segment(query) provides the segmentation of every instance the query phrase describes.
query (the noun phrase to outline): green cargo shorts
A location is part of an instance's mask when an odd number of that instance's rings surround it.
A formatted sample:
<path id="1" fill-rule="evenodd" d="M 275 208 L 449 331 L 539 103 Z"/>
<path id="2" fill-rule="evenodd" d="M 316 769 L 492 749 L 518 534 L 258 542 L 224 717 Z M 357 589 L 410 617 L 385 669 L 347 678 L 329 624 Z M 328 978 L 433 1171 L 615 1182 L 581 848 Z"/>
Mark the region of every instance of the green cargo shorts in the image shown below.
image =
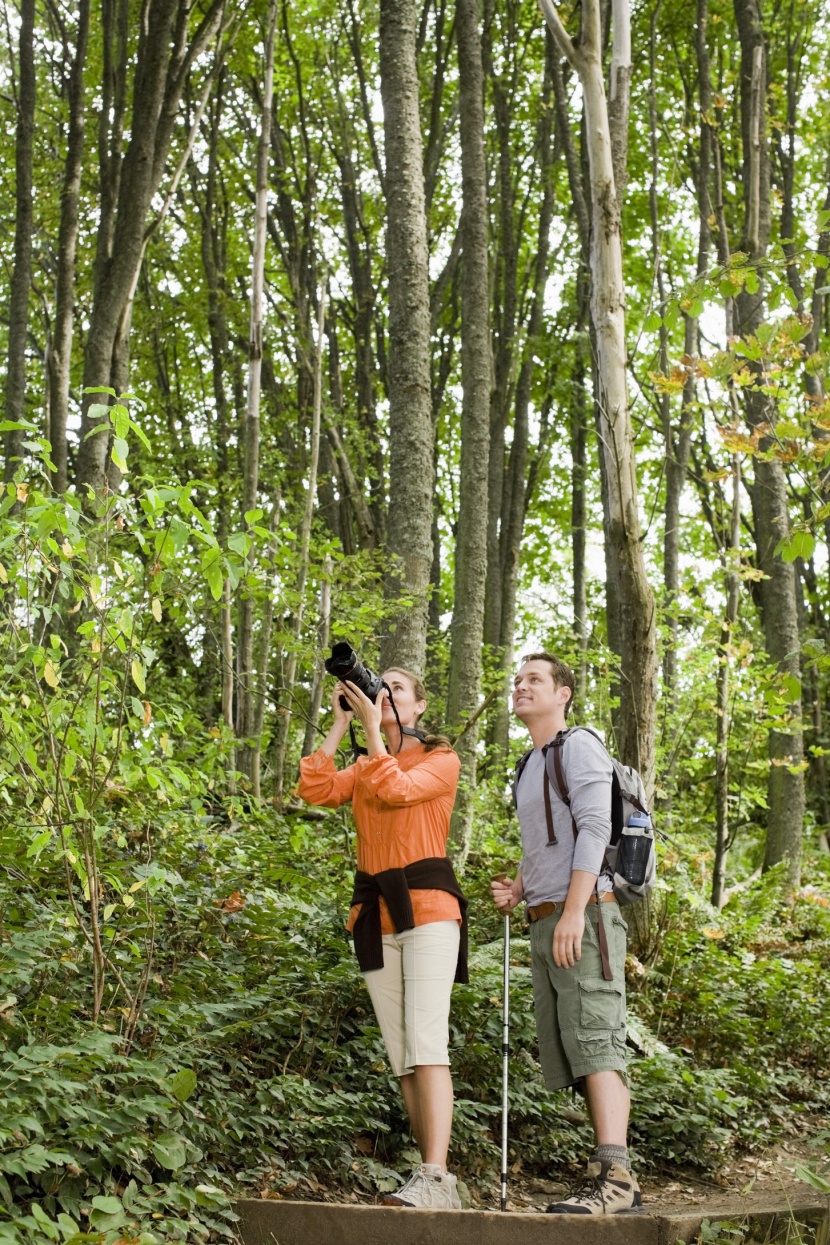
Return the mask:
<path id="1" fill-rule="evenodd" d="M 580 959 L 571 967 L 558 967 L 553 960 L 552 947 L 554 931 L 561 915 L 559 911 L 530 925 L 531 961 L 535 1011 L 541 1065 L 547 1088 L 553 1090 L 568 1087 L 591 1073 L 606 1070 L 617 1070 L 625 1081 L 625 990 L 626 924 L 616 903 L 601 904 L 613 977 L 609 982 L 603 978 L 598 933 L 599 905 L 588 904 Z"/>

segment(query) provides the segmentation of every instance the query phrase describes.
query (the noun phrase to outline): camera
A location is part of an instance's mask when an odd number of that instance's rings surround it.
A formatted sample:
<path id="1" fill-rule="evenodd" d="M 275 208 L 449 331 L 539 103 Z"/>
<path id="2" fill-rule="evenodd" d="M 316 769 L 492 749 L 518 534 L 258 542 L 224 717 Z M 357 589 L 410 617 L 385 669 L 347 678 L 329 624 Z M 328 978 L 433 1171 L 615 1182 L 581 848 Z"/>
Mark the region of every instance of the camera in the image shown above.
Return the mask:
<path id="1" fill-rule="evenodd" d="M 349 681 L 371 700 L 375 701 L 384 684 L 382 679 L 360 663 L 354 650 L 348 642 L 341 642 L 333 645 L 331 655 L 324 663 L 326 671 L 342 682 Z M 339 703 L 344 710 L 350 711 L 351 707 L 342 695 Z"/>

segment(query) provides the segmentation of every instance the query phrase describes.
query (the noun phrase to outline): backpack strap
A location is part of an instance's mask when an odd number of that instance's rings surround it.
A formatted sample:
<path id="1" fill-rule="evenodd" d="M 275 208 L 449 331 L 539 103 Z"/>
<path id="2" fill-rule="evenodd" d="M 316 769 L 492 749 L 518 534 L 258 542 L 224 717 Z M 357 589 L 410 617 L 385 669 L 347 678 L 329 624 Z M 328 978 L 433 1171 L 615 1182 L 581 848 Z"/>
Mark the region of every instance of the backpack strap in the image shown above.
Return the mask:
<path id="1" fill-rule="evenodd" d="M 512 786 L 512 792 L 514 807 L 517 808 L 517 792 L 518 784 L 527 763 L 532 753 L 533 749 L 528 749 L 518 761 L 515 768 Z"/>
<path id="2" fill-rule="evenodd" d="M 571 804 L 568 785 L 562 761 L 562 751 L 564 743 L 570 732 L 567 729 L 558 733 L 554 740 L 542 749 L 545 756 L 545 768 L 548 781 L 545 788 L 546 802 L 546 812 L 549 799 L 547 785 L 552 785 L 558 796 L 570 811 Z M 572 830 L 575 841 L 578 835 L 578 829 L 574 818 L 571 812 Z M 551 779 L 548 762 L 548 757 L 552 758 L 555 780 L 555 784 Z"/>
<path id="3" fill-rule="evenodd" d="M 542 750 L 546 780 L 544 784 L 544 800 L 548 839 L 549 844 L 554 844 L 558 842 L 555 832 L 550 795 L 551 778 L 548 772 L 547 757 L 548 748 L 552 745 L 545 745 Z M 517 803 L 517 789 L 519 781 L 526 765 L 534 749 L 529 749 L 522 757 L 517 764 L 513 784 L 513 791 L 514 807 Z"/>

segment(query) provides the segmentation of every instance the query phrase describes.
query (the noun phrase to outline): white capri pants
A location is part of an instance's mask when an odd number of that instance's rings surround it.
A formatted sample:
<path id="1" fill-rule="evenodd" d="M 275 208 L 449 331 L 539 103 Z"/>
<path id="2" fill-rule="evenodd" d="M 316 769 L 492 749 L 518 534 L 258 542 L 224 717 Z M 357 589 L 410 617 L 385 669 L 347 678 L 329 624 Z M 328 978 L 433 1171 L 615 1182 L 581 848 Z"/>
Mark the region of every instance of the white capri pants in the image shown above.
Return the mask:
<path id="1" fill-rule="evenodd" d="M 461 927 L 456 919 L 429 923 L 382 937 L 384 967 L 363 974 L 386 1047 L 393 1074 L 400 1077 L 411 1073 L 416 1065 L 449 1065 L 449 1013 L 451 992 L 457 964 Z"/>

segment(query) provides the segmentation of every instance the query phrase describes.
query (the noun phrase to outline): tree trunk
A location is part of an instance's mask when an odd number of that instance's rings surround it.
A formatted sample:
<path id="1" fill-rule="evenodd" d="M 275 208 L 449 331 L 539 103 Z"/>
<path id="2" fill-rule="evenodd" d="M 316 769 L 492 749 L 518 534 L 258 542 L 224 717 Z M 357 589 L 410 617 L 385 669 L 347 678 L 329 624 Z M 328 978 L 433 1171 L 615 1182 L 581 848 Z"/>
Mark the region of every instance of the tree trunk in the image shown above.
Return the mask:
<path id="1" fill-rule="evenodd" d="M 490 367 L 487 177 L 485 157 L 483 76 L 477 0 L 456 0 L 456 31 L 459 65 L 462 182 L 461 361 L 463 394 L 461 428 L 460 498 L 446 720 L 457 731 L 477 708 L 481 683 L 484 606 L 487 570 L 487 546 Z M 470 845 L 475 784 L 478 729 L 472 725 L 460 738 L 458 748 L 463 768 L 449 837 L 462 863 Z"/>
<path id="2" fill-rule="evenodd" d="M 302 756 L 308 756 L 314 751 L 318 733 L 317 729 L 322 706 L 325 684 L 324 660 L 328 652 L 330 641 L 331 603 L 331 578 L 333 570 L 333 564 L 330 557 L 326 557 L 322 570 L 320 590 L 320 605 L 317 638 L 317 653 L 311 691 L 309 711 L 302 751 Z"/>
<path id="3" fill-rule="evenodd" d="M 80 0 L 78 8 L 78 22 L 75 52 L 70 73 L 68 94 L 69 114 L 67 151 L 64 172 L 57 256 L 57 274 L 55 300 L 55 317 L 49 361 L 49 422 L 48 437 L 52 445 L 52 460 L 55 464 L 54 487 L 57 493 L 64 493 L 68 486 L 67 433 L 73 328 L 75 263 L 79 228 L 79 202 L 85 138 L 84 73 L 89 31 L 89 0 Z"/>
<path id="4" fill-rule="evenodd" d="M 389 311 L 388 393 L 389 401 L 389 503 L 386 549 L 396 564 L 386 577 L 385 596 L 390 603 L 406 592 L 412 603 L 395 608 L 390 626 L 382 641 L 381 664 L 385 669 L 395 663 L 422 673 L 425 665 L 430 575 L 432 559 L 433 431 L 431 413 L 430 348 L 430 316 L 427 243 L 416 51 L 416 11 L 414 0 L 380 0 L 380 70 L 385 129 Z"/>
<path id="5" fill-rule="evenodd" d="M 571 389 L 571 448 L 572 470 L 571 533 L 573 568 L 573 628 L 580 655 L 576 671 L 575 697 L 580 712 L 584 712 L 587 688 L 587 652 L 589 633 L 588 620 L 586 550 L 588 521 L 586 499 L 587 463 L 587 434 L 588 424 L 585 364 L 587 337 L 585 326 L 586 307 L 582 310 L 583 301 L 587 303 L 587 291 L 581 290 L 578 299 L 581 308 L 578 315 Z M 578 285 L 585 287 L 584 279 Z"/>
<path id="6" fill-rule="evenodd" d="M 113 386 L 126 381 L 128 324 L 123 320 L 143 254 L 147 213 L 160 182 L 186 76 L 193 62 L 212 37 L 225 10 L 221 0 L 214 0 L 188 45 L 188 7 L 180 0 L 148 0 L 142 23 L 133 78 L 132 118 L 129 147 L 122 161 L 120 120 L 124 109 L 125 76 L 119 73 L 114 107 L 116 119 L 111 151 L 102 156 L 102 221 L 97 244 L 95 290 L 84 362 L 84 387 Z M 84 400 L 76 481 L 101 493 L 106 484 L 109 437 L 103 434 L 87 437 L 99 421 L 89 415 L 89 406 L 101 399 L 93 394 Z M 119 65 L 126 66 L 126 17 L 123 7 L 119 10 Z M 102 108 L 102 140 L 110 118 Z M 110 46 L 105 30 L 105 55 Z"/>
<path id="7" fill-rule="evenodd" d="M 257 507 L 260 441 L 260 404 L 263 340 L 263 309 L 268 187 L 268 167 L 273 97 L 275 30 L 277 13 L 276 0 L 271 1 L 265 46 L 264 77 L 260 135 L 257 152 L 254 244 L 253 248 L 247 401 L 244 433 L 245 461 L 242 510 L 243 516 Z M 248 777 L 252 775 L 254 752 L 259 750 L 253 737 L 256 698 L 254 684 L 254 596 L 252 590 L 246 590 L 241 601 L 237 650 L 238 684 L 236 733 L 242 744 L 238 766 Z"/>
<path id="8" fill-rule="evenodd" d="M 512 442 L 500 492 L 499 551 L 499 574 L 497 587 L 500 597 L 497 660 L 505 692 L 510 683 L 514 658 L 516 614 L 521 547 L 529 496 L 526 486 L 530 440 L 530 408 L 532 379 L 535 366 L 534 351 L 543 331 L 545 295 L 549 273 L 550 236 L 555 204 L 554 168 L 558 160 L 559 148 L 553 144 L 553 116 L 550 104 L 552 85 L 551 66 L 556 53 L 550 36 L 546 34 L 546 56 L 536 148 L 542 191 L 524 346 L 516 382 Z M 491 715 L 490 760 L 498 765 L 507 755 L 509 744 L 509 700 L 506 695 L 498 698 Z"/>
<path id="9" fill-rule="evenodd" d="M 15 160 L 15 226 L 14 253 L 9 310 L 7 369 L 4 398 L 4 420 L 18 422 L 25 420 L 26 362 L 26 348 L 30 291 L 32 275 L 33 196 L 32 191 L 34 122 L 36 94 L 33 42 L 35 9 L 34 0 L 22 0 L 20 15 L 19 58 Z M 5 436 L 5 456 L 4 479 L 11 480 L 23 451 L 23 442 L 27 435 L 22 429 L 10 429 Z"/>
<path id="10" fill-rule="evenodd" d="M 606 526 L 608 536 L 607 565 L 619 606 L 621 686 L 617 749 L 624 762 L 637 766 L 649 791 L 654 783 L 657 668 L 655 601 L 647 578 L 642 549 L 633 442 L 626 383 L 626 352 L 620 209 L 615 180 L 615 156 L 618 169 L 628 120 L 612 94 L 610 111 L 606 100 L 602 72 L 600 0 L 583 0 L 581 37 L 578 47 L 564 29 L 553 0 L 542 0 L 544 14 L 557 44 L 580 77 L 584 100 L 592 209 L 591 253 L 591 311 L 597 351 L 597 378 L 599 393 L 600 453 L 605 462 L 608 510 Z M 628 5 L 619 0 L 614 5 L 614 45 L 623 51 L 630 45 Z M 615 53 L 616 82 L 626 84 L 629 69 Z"/>
<path id="11" fill-rule="evenodd" d="M 790 676 L 793 687 L 800 686 L 800 646 L 795 566 L 775 554 L 776 546 L 789 535 L 788 490 L 783 464 L 776 458 L 766 461 L 757 457 L 754 463 L 753 505 L 758 563 L 767 578 L 761 585 L 765 642 L 769 658 L 776 663 L 782 676 Z M 766 49 L 761 13 L 757 0 L 735 0 L 735 10 L 741 45 L 741 116 L 744 158 L 743 173 L 745 220 L 741 248 L 756 265 L 766 257 L 771 217 L 769 151 L 765 125 L 767 86 Z M 768 823 L 764 865 L 765 870 L 785 860 L 788 886 L 796 887 L 800 881 L 805 798 L 800 692 L 789 703 L 789 722 L 769 733 Z M 743 290 L 736 298 L 737 329 L 742 336 L 753 335 L 764 318 L 764 294 L 761 286 L 756 294 Z M 775 424 L 776 411 L 768 396 L 756 389 L 746 389 L 747 418 L 753 427 Z M 761 450 L 770 449 L 773 439 L 762 437 Z"/>
<path id="12" fill-rule="evenodd" d="M 261 798 L 261 762 L 263 746 L 263 734 L 269 674 L 274 606 L 274 591 L 269 588 L 259 634 L 253 709 L 252 736 L 250 767 L 251 793 L 256 800 Z M 270 565 L 274 567 L 278 548 L 278 533 L 281 504 L 281 497 L 278 490 L 272 506 L 268 555 Z"/>
<path id="13" fill-rule="evenodd" d="M 292 621 L 292 644 L 286 660 L 274 744 L 274 801 L 277 808 L 281 807 L 284 795 L 285 769 L 289 730 L 292 713 L 291 705 L 296 679 L 298 652 L 304 613 L 304 595 L 308 571 L 312 525 L 315 508 L 320 441 L 322 398 L 322 375 L 325 327 L 326 287 L 322 284 L 319 291 L 316 354 L 313 371 L 312 421 L 305 511 L 299 541 L 296 593 L 297 604 Z"/>
<path id="14" fill-rule="evenodd" d="M 731 650 L 740 601 L 740 578 L 739 569 L 741 526 L 740 501 L 741 480 L 739 456 L 734 455 L 732 463 L 733 479 L 733 492 L 729 542 L 723 554 L 726 582 L 726 606 L 719 647 L 716 686 L 716 812 L 715 843 L 711 903 L 718 908 L 722 907 L 725 899 L 726 865 L 729 842 L 729 767 L 728 744 L 730 729 L 729 699 Z"/>

